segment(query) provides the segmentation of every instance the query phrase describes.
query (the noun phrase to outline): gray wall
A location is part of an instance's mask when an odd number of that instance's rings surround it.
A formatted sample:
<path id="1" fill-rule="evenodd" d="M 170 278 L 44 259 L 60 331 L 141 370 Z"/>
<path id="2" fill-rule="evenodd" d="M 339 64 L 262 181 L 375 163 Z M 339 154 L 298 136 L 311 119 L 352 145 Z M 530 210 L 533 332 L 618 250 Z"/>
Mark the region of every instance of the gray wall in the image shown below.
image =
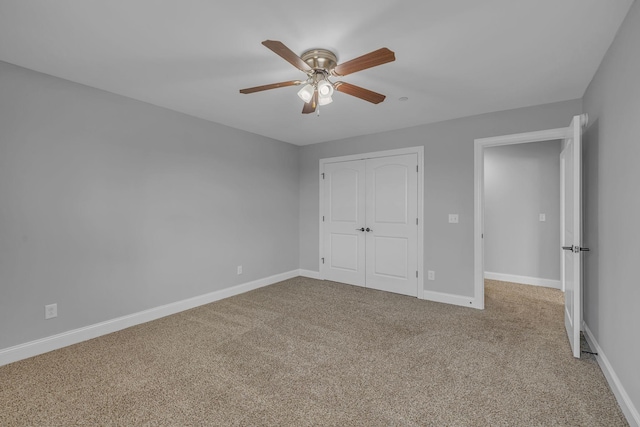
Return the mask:
<path id="1" fill-rule="evenodd" d="M 485 271 L 490 272 L 555 280 L 560 281 L 560 141 L 539 142 L 486 148 L 484 160 L 485 170 L 485 224 L 484 231 Z M 541 213 L 545 213 L 546 221 L 538 221 Z"/>
<path id="2" fill-rule="evenodd" d="M 215 124 L 130 99 L 0 62 L 0 349 L 6 347 L 298 268 L 298 212 L 298 147 Z M 58 303 L 59 318 L 44 321 L 44 304 Z M 243 264 L 244 275 L 236 276 L 236 265 Z"/>
<path id="3" fill-rule="evenodd" d="M 360 137 L 300 147 L 300 268 L 319 272 L 319 160 L 323 158 L 414 146 L 424 146 L 425 165 L 424 208 L 425 237 L 424 244 L 425 270 L 436 270 L 436 281 L 424 281 L 426 290 L 473 297 L 473 231 L 474 139 L 479 138 L 568 126 L 573 116 L 582 113 L 581 99 L 558 103 L 487 114 Z M 458 213 L 460 223 L 454 226 L 447 223 L 449 213 Z"/>
<path id="4" fill-rule="evenodd" d="M 590 119 L 584 142 L 584 242 L 592 251 L 584 255 L 585 271 L 584 320 L 603 350 L 636 409 L 640 411 L 640 383 L 638 327 L 640 323 L 640 311 L 637 306 L 640 299 L 640 276 L 638 268 L 640 259 L 640 166 L 640 54 L 640 3 L 636 1 L 632 6 L 620 30 L 584 96 L 584 108 Z"/>

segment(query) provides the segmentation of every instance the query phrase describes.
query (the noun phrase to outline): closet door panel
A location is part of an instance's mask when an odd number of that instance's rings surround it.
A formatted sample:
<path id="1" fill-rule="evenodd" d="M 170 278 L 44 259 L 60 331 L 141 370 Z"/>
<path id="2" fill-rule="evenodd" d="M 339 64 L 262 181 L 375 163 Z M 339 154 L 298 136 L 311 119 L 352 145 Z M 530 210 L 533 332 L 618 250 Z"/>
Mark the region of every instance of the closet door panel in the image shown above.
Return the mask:
<path id="1" fill-rule="evenodd" d="M 323 236 L 324 254 L 323 274 L 326 279 L 361 286 L 365 286 L 365 232 L 358 230 L 364 227 L 365 221 L 365 207 L 366 203 L 365 180 L 366 166 L 363 160 L 334 163 L 326 164 L 324 170 L 324 232 Z"/>
<path id="2" fill-rule="evenodd" d="M 417 168 L 417 154 L 368 159 L 366 165 L 366 218 L 368 231 L 366 241 L 366 287 L 408 295 L 417 296 Z"/>

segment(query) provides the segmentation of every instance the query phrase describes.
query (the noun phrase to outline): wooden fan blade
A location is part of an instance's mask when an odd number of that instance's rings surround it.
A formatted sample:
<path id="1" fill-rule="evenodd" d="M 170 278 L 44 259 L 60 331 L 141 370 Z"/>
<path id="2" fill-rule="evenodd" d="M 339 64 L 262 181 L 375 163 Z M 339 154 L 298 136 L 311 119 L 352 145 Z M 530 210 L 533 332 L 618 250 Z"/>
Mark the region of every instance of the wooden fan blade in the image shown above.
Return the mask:
<path id="1" fill-rule="evenodd" d="M 377 104 L 383 101 L 387 96 L 344 82 L 337 82 L 333 85 L 337 91 L 351 95 L 372 103 Z"/>
<path id="2" fill-rule="evenodd" d="M 317 106 L 318 95 L 317 91 L 318 90 L 314 91 L 314 95 L 311 101 L 307 103 L 305 103 L 303 107 L 302 114 L 308 114 L 312 113 L 316 110 Z"/>
<path id="3" fill-rule="evenodd" d="M 359 71 L 387 63 L 395 60 L 395 53 L 387 48 L 382 48 L 336 66 L 331 73 L 337 76 L 344 76 Z"/>
<path id="4" fill-rule="evenodd" d="M 240 93 L 247 94 L 253 93 L 266 90 L 297 85 L 304 83 L 295 79 L 294 81 L 290 81 L 270 84 L 266 85 L 243 89 L 240 90 Z"/>
<path id="5" fill-rule="evenodd" d="M 265 46 L 300 70 L 306 73 L 312 71 L 312 68 L 297 55 L 287 47 L 283 43 L 279 41 L 266 40 L 261 43 Z"/>

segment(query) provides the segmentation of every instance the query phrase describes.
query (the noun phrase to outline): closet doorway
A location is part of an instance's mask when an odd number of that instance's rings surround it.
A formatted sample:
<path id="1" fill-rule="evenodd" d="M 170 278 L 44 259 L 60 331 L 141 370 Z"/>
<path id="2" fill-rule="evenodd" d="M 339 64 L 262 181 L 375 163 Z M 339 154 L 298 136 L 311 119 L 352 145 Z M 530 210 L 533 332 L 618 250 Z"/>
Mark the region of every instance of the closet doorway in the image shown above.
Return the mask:
<path id="1" fill-rule="evenodd" d="M 416 148 L 338 158 L 324 159 L 320 161 L 320 278 L 354 285 L 422 298 L 423 293 L 421 275 L 422 223 L 422 151 Z"/>

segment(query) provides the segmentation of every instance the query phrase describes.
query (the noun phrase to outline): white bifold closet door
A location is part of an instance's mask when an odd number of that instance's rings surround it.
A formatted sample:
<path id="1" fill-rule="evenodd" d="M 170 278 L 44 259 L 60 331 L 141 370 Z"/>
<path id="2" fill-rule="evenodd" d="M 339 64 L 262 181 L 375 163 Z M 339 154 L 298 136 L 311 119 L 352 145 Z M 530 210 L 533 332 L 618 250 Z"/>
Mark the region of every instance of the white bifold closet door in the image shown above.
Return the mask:
<path id="1" fill-rule="evenodd" d="M 417 238 L 418 234 L 417 217 L 417 154 L 403 155 L 324 164 L 323 258 L 322 271 L 325 279 L 417 297 Z"/>

